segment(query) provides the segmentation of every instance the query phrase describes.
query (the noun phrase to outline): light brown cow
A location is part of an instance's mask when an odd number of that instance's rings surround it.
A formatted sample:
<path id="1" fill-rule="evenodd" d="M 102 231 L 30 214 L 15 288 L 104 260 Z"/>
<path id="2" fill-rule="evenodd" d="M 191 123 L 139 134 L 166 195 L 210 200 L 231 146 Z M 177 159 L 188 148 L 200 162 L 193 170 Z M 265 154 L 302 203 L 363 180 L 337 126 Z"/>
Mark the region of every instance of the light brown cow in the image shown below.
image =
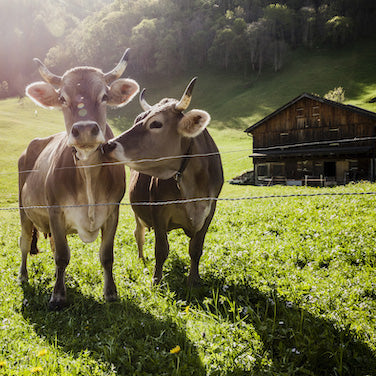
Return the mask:
<path id="1" fill-rule="evenodd" d="M 64 115 L 66 131 L 41 139 L 34 139 L 19 159 L 19 196 L 21 223 L 20 247 L 22 254 L 22 261 L 20 271 L 20 280 L 24 282 L 28 280 L 27 263 L 28 252 L 36 253 L 37 230 L 50 235 L 56 266 L 56 282 L 49 304 L 51 309 L 60 309 L 66 304 L 65 271 L 70 259 L 70 250 L 65 235 L 76 232 L 84 242 L 93 242 L 101 230 L 100 260 L 104 269 L 104 295 L 106 300 L 110 301 L 117 298 L 117 292 L 112 273 L 114 237 L 118 220 L 119 204 L 125 192 L 125 174 L 123 166 L 106 165 L 107 159 L 102 153 L 100 146 L 114 136 L 106 121 L 106 105 L 119 107 L 129 102 L 139 90 L 138 84 L 133 80 L 119 78 L 125 70 L 128 58 L 128 49 L 117 66 L 111 72 L 104 74 L 101 70 L 91 67 L 79 67 L 69 70 L 61 77 L 54 75 L 37 59 L 40 74 L 45 81 L 30 84 L 26 89 L 26 94 L 38 104 L 45 107 L 60 108 Z M 45 206 L 48 208 L 32 208 L 36 206 Z"/>
<path id="2" fill-rule="evenodd" d="M 164 99 L 154 106 L 148 105 L 141 94 L 140 100 L 145 112 L 140 115 L 131 129 L 104 145 L 104 150 L 114 159 L 123 162 L 131 167 L 130 197 L 136 220 L 135 234 L 139 251 L 139 256 L 143 258 L 145 227 L 153 228 L 155 233 L 155 251 L 156 263 L 152 283 L 159 283 L 162 277 L 162 269 L 169 252 L 167 234 L 171 229 L 182 228 L 190 239 L 189 250 L 191 264 L 188 280 L 188 285 L 197 284 L 200 280 L 198 268 L 205 236 L 215 211 L 216 200 L 206 200 L 157 206 L 149 206 L 137 205 L 138 202 L 151 202 L 192 199 L 212 197 L 217 199 L 223 184 L 223 173 L 221 161 L 216 145 L 206 129 L 210 119 L 209 113 L 201 110 L 193 110 L 183 113 L 188 108 L 195 79 L 192 79 L 180 101 L 173 99 Z M 207 155 L 208 156 L 194 157 L 194 155 Z"/>

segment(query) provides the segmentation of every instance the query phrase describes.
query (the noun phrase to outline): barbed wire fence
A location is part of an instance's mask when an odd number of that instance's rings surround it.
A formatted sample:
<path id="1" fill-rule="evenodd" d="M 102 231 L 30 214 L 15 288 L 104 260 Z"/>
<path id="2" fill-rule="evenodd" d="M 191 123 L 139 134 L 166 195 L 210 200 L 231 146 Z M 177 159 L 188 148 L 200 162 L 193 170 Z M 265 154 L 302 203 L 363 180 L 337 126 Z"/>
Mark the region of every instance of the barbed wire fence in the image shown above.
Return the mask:
<path id="1" fill-rule="evenodd" d="M 119 202 L 86 204 L 68 205 L 38 205 L 22 206 L 0 207 L 0 211 L 9 211 L 33 209 L 68 208 L 98 206 L 128 206 L 132 205 L 137 206 L 156 206 L 180 204 L 184 204 L 196 202 L 211 201 L 221 202 L 232 201 L 245 201 L 271 199 L 301 197 L 330 196 L 372 196 L 376 195 L 376 191 L 366 192 L 326 192 L 304 193 L 293 194 L 271 195 L 246 196 L 242 197 L 201 197 L 185 199 L 165 201 L 141 202 Z M 331 143 L 339 144 L 343 143 L 367 141 L 372 140 L 376 140 L 376 137 L 356 137 L 340 140 L 329 140 L 295 144 L 275 146 L 267 148 L 258 148 L 253 150 L 255 153 L 266 152 L 270 150 L 294 148 L 312 146 L 327 145 Z M 217 152 L 187 155 L 181 155 L 147 159 L 141 159 L 133 162 L 141 163 L 154 162 L 184 158 L 203 158 L 231 153 L 250 152 L 250 149 L 239 149 L 237 150 L 232 150 Z M 124 162 L 106 162 L 104 163 L 82 166 L 63 167 L 58 169 L 79 169 L 111 166 L 118 165 L 124 165 Z M 37 168 L 20 172 L 16 171 L 0 172 L 0 175 L 15 174 L 34 173 L 38 172 Z"/>
<path id="2" fill-rule="evenodd" d="M 317 197 L 318 196 L 372 196 L 376 195 L 376 192 L 325 192 L 321 193 L 311 193 L 296 194 L 274 195 L 269 195 L 255 196 L 227 198 L 215 197 L 207 197 L 187 199 L 164 201 L 145 202 L 121 203 L 116 203 L 115 202 L 109 203 L 81 204 L 77 205 L 38 205 L 10 207 L 6 207 L 0 208 L 0 211 L 10 211 L 22 209 L 24 210 L 31 209 L 69 208 L 99 206 L 157 206 L 192 203 L 194 202 L 213 201 L 221 202 L 228 201 L 244 201 L 268 199 L 287 198 Z"/>

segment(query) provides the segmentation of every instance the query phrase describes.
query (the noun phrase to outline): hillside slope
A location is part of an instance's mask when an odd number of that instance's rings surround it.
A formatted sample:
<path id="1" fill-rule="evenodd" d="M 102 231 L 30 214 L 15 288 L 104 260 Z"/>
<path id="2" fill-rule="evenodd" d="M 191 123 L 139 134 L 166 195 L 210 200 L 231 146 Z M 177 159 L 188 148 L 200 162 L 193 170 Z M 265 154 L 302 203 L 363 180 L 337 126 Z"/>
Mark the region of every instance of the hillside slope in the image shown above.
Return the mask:
<path id="1" fill-rule="evenodd" d="M 146 98 L 152 104 L 164 97 L 169 96 L 177 98 L 183 91 L 185 86 L 193 76 L 199 76 L 194 92 L 191 106 L 207 110 L 212 116 L 212 127 L 243 130 L 303 92 L 313 93 L 322 96 L 335 87 L 342 86 L 345 91 L 345 103 L 355 105 L 376 112 L 376 103 L 368 103 L 372 98 L 376 97 L 376 40 L 369 40 L 361 43 L 350 45 L 345 48 L 334 50 L 296 50 L 291 53 L 281 72 L 266 72 L 258 76 L 254 75 L 245 78 L 239 74 L 208 71 L 193 72 L 189 75 L 172 80 L 155 77 L 147 79 L 133 77 L 139 82 L 141 87 L 147 87 Z M 128 127 L 140 109 L 139 104 L 135 101 L 122 112 L 128 114 L 126 123 Z M 119 125 L 124 129 L 124 123 Z"/>
<path id="2" fill-rule="evenodd" d="M 303 92 L 315 93 L 322 96 L 335 87 L 342 86 L 345 91 L 345 103 L 362 107 L 372 111 L 376 111 L 376 103 L 369 103 L 370 99 L 376 97 L 376 59 L 375 44 L 371 42 L 345 49 L 334 51 L 295 51 L 290 57 L 291 61 L 281 73 L 269 73 L 250 83 L 250 87 L 235 95 L 221 105 L 213 108 L 213 112 L 218 120 L 230 124 L 234 127 L 243 129 L 252 124 L 289 101 Z"/>

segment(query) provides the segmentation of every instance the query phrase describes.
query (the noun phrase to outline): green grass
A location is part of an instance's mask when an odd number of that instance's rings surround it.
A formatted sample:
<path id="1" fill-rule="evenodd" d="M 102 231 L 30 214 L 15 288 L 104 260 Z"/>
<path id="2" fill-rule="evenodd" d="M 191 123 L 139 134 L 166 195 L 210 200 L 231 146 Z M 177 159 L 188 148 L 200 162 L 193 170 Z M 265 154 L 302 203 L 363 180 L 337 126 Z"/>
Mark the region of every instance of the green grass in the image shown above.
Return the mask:
<path id="1" fill-rule="evenodd" d="M 30 375 L 33 367 L 41 367 L 46 375 L 245 375 L 373 375 L 376 365 L 376 280 L 374 244 L 376 212 L 374 196 L 325 197 L 252 200 L 239 202 L 221 202 L 206 238 L 205 249 L 200 268 L 205 285 L 191 292 L 185 287 L 188 264 L 187 239 L 180 230 L 170 233 L 171 253 L 165 267 L 165 276 L 161 286 L 155 289 L 150 286 L 153 264 L 153 233 L 147 233 L 145 252 L 148 260 L 145 265 L 137 259 L 136 243 L 133 237 L 134 220 L 129 206 L 122 207 L 118 233 L 116 238 L 114 271 L 120 298 L 115 304 L 105 304 L 102 295 L 103 277 L 98 255 L 99 241 L 85 245 L 75 235 L 69 238 L 72 254 L 67 280 L 69 307 L 62 312 L 49 312 L 46 306 L 54 284 L 54 264 L 47 240 L 40 239 L 41 254 L 29 259 L 30 284 L 20 287 L 17 282 L 20 253 L 18 248 L 19 224 L 17 211 L 0 211 L 0 270 L 2 277 L 0 281 L 1 316 L 0 350 L 0 375 Z M 0 199 L 1 207 L 15 206 L 17 201 L 16 158 L 33 134 L 33 125 L 48 117 L 49 127 L 40 126 L 38 133 L 60 130 L 61 113 L 41 110 L 35 120 L 33 104 L 26 102 L 21 106 L 13 100 L 0 102 L 0 124 L 10 152 L 2 155 L 5 174 L 0 175 L 3 190 Z M 232 186 L 226 183 L 221 197 L 230 197 L 323 192 L 322 189 L 298 187 L 256 187 Z M 235 130 L 213 130 L 221 151 L 231 151 L 238 136 Z M 223 153 L 224 169 L 230 177 L 242 163 L 237 153 Z M 375 191 L 375 184 L 365 183 L 325 190 L 330 192 Z M 15 112 L 20 120 L 10 128 L 4 127 L 7 110 Z M 246 148 L 250 140 L 246 138 L 235 147 Z M 177 355 L 169 352 L 178 345 L 182 349 Z M 46 354 L 38 356 L 45 348 Z"/>
<path id="2" fill-rule="evenodd" d="M 374 374 L 376 342 L 376 303 L 374 238 L 376 213 L 374 197 L 339 197 L 297 198 L 249 201 L 238 203 L 221 203 L 207 237 L 201 270 L 205 285 L 199 289 L 189 292 L 185 286 L 188 265 L 187 240 L 180 230 L 169 235 L 172 249 L 165 268 L 165 278 L 160 288 L 150 287 L 153 262 L 153 234 L 147 234 L 146 245 L 147 264 L 143 265 L 137 258 L 136 246 L 132 235 L 133 221 L 129 207 L 122 208 L 119 230 L 116 238 L 114 271 L 120 295 L 119 303 L 107 304 L 102 299 L 102 274 L 97 255 L 99 243 L 84 245 L 74 236 L 70 237 L 72 256 L 67 281 L 70 306 L 62 312 L 49 312 L 46 305 L 54 283 L 53 259 L 46 241 L 41 241 L 42 254 L 31 258 L 29 265 L 30 283 L 22 288 L 16 281 L 20 257 L 17 242 L 19 227 L 16 213 L 7 213 L 7 217 L 1 217 L 0 291 L 2 324 L 0 335 L 1 361 L 7 361 L 2 374 L 29 375 L 31 367 L 40 366 L 45 374 L 76 375 L 150 374 L 167 375 L 228 375 L 232 374 L 277 375 L 359 375 Z M 247 187 L 246 195 L 314 192 L 318 189 L 282 187 L 265 188 Z M 336 189 L 343 192 L 374 190 L 376 185 L 360 184 Z M 177 344 L 183 349 L 177 354 L 169 353 Z M 47 355 L 37 357 L 41 349 L 47 349 Z"/>
<path id="3" fill-rule="evenodd" d="M 191 291 L 185 288 L 189 262 L 187 237 L 180 230 L 169 233 L 171 251 L 164 270 L 164 278 L 160 287 L 151 287 L 154 236 L 152 232 L 146 234 L 145 252 L 147 259 L 145 265 L 137 259 L 136 241 L 133 236 L 134 222 L 130 206 L 122 206 L 115 246 L 114 274 L 120 298 L 118 302 L 107 304 L 102 297 L 103 277 L 98 255 L 99 239 L 91 244 L 83 244 L 76 235 L 68 237 L 73 256 L 66 273 L 69 305 L 63 312 L 49 312 L 46 306 L 54 284 L 54 261 L 48 243 L 42 236 L 39 241 L 41 254 L 29 258 L 29 284 L 21 287 L 16 281 L 21 258 L 18 243 L 20 231 L 18 211 L 0 210 L 0 375 L 29 375 L 41 368 L 39 374 L 56 375 L 376 375 L 376 258 L 374 241 L 376 230 L 376 197 L 359 195 L 282 198 L 219 202 L 215 216 L 206 238 L 200 269 L 204 285 Z M 250 168 L 251 139 L 241 132 L 245 124 L 286 102 L 301 92 L 303 72 L 288 76 L 297 88 L 289 86 L 286 70 L 280 78 L 271 73 L 245 90 L 241 79 L 228 76 L 216 82 L 210 101 L 209 94 L 214 75 L 199 80 L 193 106 L 209 110 L 213 118 L 210 130 L 221 150 L 226 180 Z M 17 158 L 31 139 L 63 130 L 62 113 L 37 108 L 27 100 L 20 104 L 11 99 L 0 102 L 0 137 L 3 149 L 0 158 L 0 208 L 17 207 Z M 264 195 L 365 192 L 376 191 L 376 184 L 362 183 L 333 188 L 231 186 L 226 182 L 220 197 L 248 197 Z M 353 101 L 372 96 L 374 81 L 360 80 L 362 73 L 355 73 L 359 84 L 348 90 Z M 313 61 L 330 63 L 330 52 L 311 58 L 302 51 L 301 63 L 315 72 Z M 342 63 L 332 75 L 344 73 L 354 55 L 343 53 Z M 321 86 L 328 85 L 327 91 L 337 84 L 328 81 L 323 68 Z M 175 97 L 181 85 L 177 81 L 168 94 Z M 116 117 L 120 112 L 113 112 L 111 121 L 118 126 L 122 124 Z M 169 352 L 178 345 L 182 349 L 175 354 Z M 372 67 L 364 64 L 369 73 Z M 239 127 L 231 130 L 227 125 Z"/>

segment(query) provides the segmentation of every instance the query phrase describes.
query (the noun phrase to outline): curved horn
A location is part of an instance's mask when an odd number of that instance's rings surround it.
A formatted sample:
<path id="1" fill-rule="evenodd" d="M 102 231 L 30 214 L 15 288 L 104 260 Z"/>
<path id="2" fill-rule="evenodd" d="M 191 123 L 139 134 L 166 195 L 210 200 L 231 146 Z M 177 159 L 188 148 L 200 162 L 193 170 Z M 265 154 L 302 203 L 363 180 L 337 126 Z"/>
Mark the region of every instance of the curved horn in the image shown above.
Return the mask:
<path id="1" fill-rule="evenodd" d="M 122 75 L 126 68 L 128 62 L 129 56 L 129 49 L 130 51 L 129 47 L 124 53 L 119 62 L 115 68 L 109 72 L 105 74 L 105 79 L 107 83 L 110 83 L 117 79 Z"/>
<path id="2" fill-rule="evenodd" d="M 192 93 L 193 88 L 195 83 L 197 79 L 197 77 L 194 77 L 190 82 L 186 88 L 184 93 L 179 102 L 175 105 L 175 109 L 178 111 L 182 111 L 188 108 L 189 105 L 191 101 Z"/>
<path id="3" fill-rule="evenodd" d="M 38 69 L 41 76 L 45 81 L 53 85 L 60 86 L 61 82 L 61 77 L 54 74 L 50 72 L 46 66 L 42 63 L 42 61 L 37 58 L 35 58 L 32 60 L 38 64 Z"/>
<path id="4" fill-rule="evenodd" d="M 139 98 L 139 102 L 143 110 L 146 111 L 150 110 L 153 107 L 147 103 L 144 97 L 145 91 L 145 87 L 141 92 Z"/>

